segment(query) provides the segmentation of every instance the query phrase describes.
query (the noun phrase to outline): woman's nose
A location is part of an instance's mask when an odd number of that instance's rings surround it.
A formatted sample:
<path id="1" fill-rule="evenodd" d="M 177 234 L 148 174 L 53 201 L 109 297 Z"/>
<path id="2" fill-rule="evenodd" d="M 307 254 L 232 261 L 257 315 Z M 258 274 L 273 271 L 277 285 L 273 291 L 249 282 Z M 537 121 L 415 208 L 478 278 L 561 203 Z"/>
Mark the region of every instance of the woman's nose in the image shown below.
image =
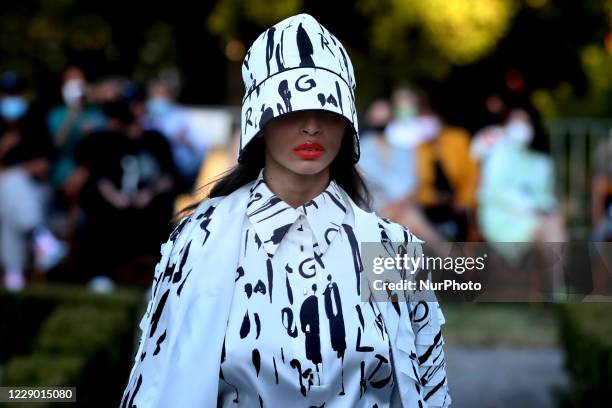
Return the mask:
<path id="1" fill-rule="evenodd" d="M 318 134 L 321 130 L 321 125 L 320 114 L 316 111 L 306 111 L 303 116 L 302 129 L 302 133 L 310 135 L 314 135 Z"/>

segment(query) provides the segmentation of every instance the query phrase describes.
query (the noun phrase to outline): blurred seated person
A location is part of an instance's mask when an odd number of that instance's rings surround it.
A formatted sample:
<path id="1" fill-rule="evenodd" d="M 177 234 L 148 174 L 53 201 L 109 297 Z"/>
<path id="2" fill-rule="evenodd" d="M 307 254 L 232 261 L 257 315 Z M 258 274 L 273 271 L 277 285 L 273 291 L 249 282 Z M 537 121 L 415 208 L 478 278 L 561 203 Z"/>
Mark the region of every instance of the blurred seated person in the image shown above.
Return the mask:
<path id="1" fill-rule="evenodd" d="M 612 241 L 612 130 L 610 130 L 608 137 L 598 144 L 594 153 L 594 163 L 592 183 L 592 221 L 594 230 L 593 235 L 593 241 L 607 242 Z"/>
<path id="2" fill-rule="evenodd" d="M 505 135 L 494 147 L 482 167 L 482 175 L 479 194 L 480 198 L 479 220 L 480 228 L 487 241 L 494 242 L 563 242 L 568 240 L 554 191 L 554 172 L 553 163 L 548 154 L 548 140 L 540 123 L 538 114 L 530 108 L 521 107 L 512 109 L 503 128 Z"/>
<path id="3" fill-rule="evenodd" d="M 510 109 L 507 121 L 503 125 L 504 135 L 495 145 L 483 163 L 479 194 L 480 204 L 478 219 L 482 234 L 506 260 L 515 263 L 528 258 L 528 253 L 537 252 L 547 242 L 567 242 L 567 235 L 554 190 L 555 181 L 553 161 L 549 156 L 548 139 L 540 122 L 538 113 L 529 106 L 518 106 Z M 585 289 L 590 285 L 590 274 L 572 273 L 577 268 L 564 268 L 553 253 L 560 250 L 559 246 L 551 245 L 541 255 L 550 260 L 551 269 L 540 269 L 532 271 L 530 284 L 528 289 L 535 300 L 539 298 L 541 290 L 548 291 L 552 282 L 554 290 L 552 296 L 567 296 L 568 286 Z M 564 257 L 567 262 L 572 261 L 572 248 L 568 247 Z M 496 243 L 523 243 L 531 243 L 535 245 L 505 245 Z"/>
<path id="4" fill-rule="evenodd" d="M 391 145 L 385 134 L 385 128 L 391 119 L 392 111 L 391 105 L 386 99 L 378 99 L 372 103 L 366 112 L 365 119 L 366 128 L 361 137 L 360 144 L 361 153 L 358 166 L 362 173 L 373 199 L 372 206 L 376 213 L 393 221 L 404 225 L 410 228 L 412 232 L 428 242 L 438 241 L 442 238 L 433 230 L 415 204 L 413 197 L 417 182 L 414 161 L 414 149 Z"/>
<path id="5" fill-rule="evenodd" d="M 439 130 L 439 122 L 436 117 L 423 110 L 423 105 L 425 105 L 425 95 L 417 89 L 407 85 L 400 85 L 393 90 L 392 97 L 392 104 L 393 116 L 389 123 L 385 126 L 385 135 L 390 144 L 396 147 L 407 149 L 414 149 L 420 144 L 432 138 Z"/>
<path id="6" fill-rule="evenodd" d="M 13 72 L 6 72 L 0 78 L 0 261 L 4 274 L 4 288 L 15 292 L 23 289 L 26 283 L 25 273 L 28 266 L 28 257 L 33 251 L 35 264 L 35 268 L 44 271 L 55 265 L 63 256 L 66 251 L 65 245 L 56 239 L 44 226 L 46 207 L 50 193 L 46 182 L 51 161 L 54 155 L 52 145 L 44 125 L 44 116 L 31 107 L 26 95 L 25 82 L 19 75 Z"/>
<path id="7" fill-rule="evenodd" d="M 105 104 L 103 108 L 108 120 L 108 130 L 95 132 L 82 139 L 78 144 L 75 155 L 78 166 L 72 177 L 77 180 L 74 184 L 81 184 L 80 200 L 84 215 L 84 223 L 79 233 L 77 249 L 77 272 L 86 274 L 81 278 L 104 276 L 112 280 L 124 278 L 117 275 L 117 266 L 140 255 L 158 255 L 160 246 L 169 233 L 175 195 L 176 172 L 169 144 L 163 135 L 154 130 L 143 130 L 138 119 L 145 114 L 144 101 L 144 91 L 135 90 L 133 95 Z"/>
<path id="8" fill-rule="evenodd" d="M 470 153 L 470 135 L 464 128 L 452 126 L 440 120 L 438 133 L 416 147 L 416 157 L 418 180 L 418 187 L 416 193 L 416 200 L 422 208 L 427 218 L 444 238 L 451 241 L 467 241 L 472 226 L 476 203 L 476 190 L 479 174 L 478 165 Z"/>
<path id="9" fill-rule="evenodd" d="M 507 120 L 508 108 L 502 97 L 496 94 L 492 94 L 487 97 L 484 104 L 487 114 L 487 125 L 475 133 L 472 139 L 470 150 L 473 158 L 480 163 L 486 160 L 489 154 L 497 143 L 503 138 L 505 134 L 503 125 Z"/>
<path id="10" fill-rule="evenodd" d="M 591 182 L 592 225 L 593 229 L 591 237 L 592 241 L 599 242 L 612 242 L 612 128 L 607 137 L 598 143 L 594 152 L 593 171 L 593 176 Z M 593 276 L 593 281 L 595 292 L 606 295 L 610 293 L 610 289 L 612 282 L 608 268 L 604 266 L 595 268 Z"/>
<path id="11" fill-rule="evenodd" d="M 79 140 L 87 134 L 94 130 L 100 130 L 105 124 L 105 119 L 100 109 L 87 103 L 86 94 L 88 85 L 83 71 L 76 67 L 69 67 L 64 73 L 61 92 L 64 103 L 53 108 L 49 113 L 47 119 L 48 129 L 58 153 L 58 157 L 51 170 L 50 182 L 54 189 L 61 189 L 75 166 L 74 159 L 74 150 Z"/>
<path id="12" fill-rule="evenodd" d="M 193 187 L 207 150 L 207 136 L 198 131 L 191 125 L 189 115 L 185 108 L 175 102 L 176 93 L 171 85 L 162 81 L 154 80 L 149 83 L 147 91 L 148 97 L 146 104 L 148 114 L 142 118 L 144 128 L 157 130 L 165 136 L 170 144 L 178 174 L 177 187 L 180 192 L 189 192 Z"/>

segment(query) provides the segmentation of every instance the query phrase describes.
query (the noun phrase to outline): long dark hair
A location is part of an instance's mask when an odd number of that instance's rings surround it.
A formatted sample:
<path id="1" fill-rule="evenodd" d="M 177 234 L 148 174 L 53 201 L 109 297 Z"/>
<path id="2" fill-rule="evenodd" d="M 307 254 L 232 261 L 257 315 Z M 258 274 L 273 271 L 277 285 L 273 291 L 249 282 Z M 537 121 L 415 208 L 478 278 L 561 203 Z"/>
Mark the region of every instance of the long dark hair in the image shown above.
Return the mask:
<path id="1" fill-rule="evenodd" d="M 353 160 L 354 150 L 353 143 L 353 128 L 348 122 L 347 124 L 339 152 L 330 165 L 330 179 L 336 182 L 358 206 L 367 211 L 371 211 L 371 196 L 368 189 Z M 201 188 L 205 188 L 210 184 L 214 184 L 207 198 L 226 196 L 248 183 L 256 179 L 265 164 L 265 142 L 263 137 L 257 137 L 252 139 L 245 148 L 242 161 L 224 173 L 216 179 Z M 179 217 L 189 214 L 198 207 L 201 201 L 187 207 L 179 212 Z"/>

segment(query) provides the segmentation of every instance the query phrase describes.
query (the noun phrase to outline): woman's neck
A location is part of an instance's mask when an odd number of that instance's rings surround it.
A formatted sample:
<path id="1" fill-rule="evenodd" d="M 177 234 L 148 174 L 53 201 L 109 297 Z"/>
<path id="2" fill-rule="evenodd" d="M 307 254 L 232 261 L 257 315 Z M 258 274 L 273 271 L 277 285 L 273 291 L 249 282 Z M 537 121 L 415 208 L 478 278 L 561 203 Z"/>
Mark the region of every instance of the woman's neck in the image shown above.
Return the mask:
<path id="1" fill-rule="evenodd" d="M 311 175 L 304 175 L 291 172 L 285 169 L 281 170 L 277 169 L 273 166 L 266 166 L 264 169 L 264 180 L 269 189 L 279 198 L 293 207 L 296 208 L 302 205 L 321 194 L 327 187 L 330 181 L 328 168 L 319 173 Z"/>

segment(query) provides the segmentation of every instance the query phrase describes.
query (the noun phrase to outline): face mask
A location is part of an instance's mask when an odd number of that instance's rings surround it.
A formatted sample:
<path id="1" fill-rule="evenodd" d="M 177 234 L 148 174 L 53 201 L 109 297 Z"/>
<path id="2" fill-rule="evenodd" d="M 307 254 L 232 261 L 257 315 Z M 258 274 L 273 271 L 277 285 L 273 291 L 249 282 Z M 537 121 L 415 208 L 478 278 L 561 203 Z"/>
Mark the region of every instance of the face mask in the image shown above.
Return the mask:
<path id="1" fill-rule="evenodd" d="M 528 124 L 522 121 L 510 121 L 506 126 L 505 131 L 508 138 L 513 141 L 523 146 L 524 146 L 531 142 L 534 132 L 532 127 Z"/>
<path id="2" fill-rule="evenodd" d="M 171 102 L 167 99 L 158 97 L 155 97 L 148 100 L 146 104 L 147 109 L 152 116 L 160 116 L 166 113 L 170 110 L 171 106 Z"/>
<path id="3" fill-rule="evenodd" d="M 5 96 L 0 102 L 0 114 L 5 120 L 14 121 L 19 119 L 24 116 L 28 108 L 28 103 L 23 97 L 17 96 Z"/>
<path id="4" fill-rule="evenodd" d="M 394 111 L 394 115 L 397 120 L 399 120 L 411 118 L 415 116 L 416 114 L 416 107 L 413 105 L 407 104 L 403 104 L 395 107 Z"/>
<path id="5" fill-rule="evenodd" d="M 69 80 L 63 85 L 62 90 L 62 94 L 64 102 L 68 105 L 78 104 L 81 100 L 84 95 L 85 91 L 85 85 L 84 81 L 78 80 Z"/>

